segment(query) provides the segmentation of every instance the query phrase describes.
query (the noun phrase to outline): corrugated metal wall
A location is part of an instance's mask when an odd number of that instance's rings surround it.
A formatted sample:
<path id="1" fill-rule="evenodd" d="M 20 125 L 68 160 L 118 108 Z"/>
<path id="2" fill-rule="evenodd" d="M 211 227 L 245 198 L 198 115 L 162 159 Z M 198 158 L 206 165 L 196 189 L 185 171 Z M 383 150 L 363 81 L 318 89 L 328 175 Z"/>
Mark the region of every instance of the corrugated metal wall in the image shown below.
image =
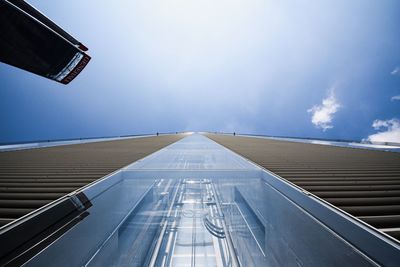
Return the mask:
<path id="1" fill-rule="evenodd" d="M 0 226 L 16 219 L 54 200 L 94 181 L 122 167 L 140 159 L 182 138 L 184 135 L 161 135 L 156 137 L 146 137 L 114 141 L 110 141 L 43 148 L 6 152 L 0 152 Z"/>
<path id="2" fill-rule="evenodd" d="M 396 238 L 400 240 L 400 153 L 388 152 L 310 144 L 270 140 L 259 138 L 208 134 L 207 136 L 213 140 L 303 188 Z"/>

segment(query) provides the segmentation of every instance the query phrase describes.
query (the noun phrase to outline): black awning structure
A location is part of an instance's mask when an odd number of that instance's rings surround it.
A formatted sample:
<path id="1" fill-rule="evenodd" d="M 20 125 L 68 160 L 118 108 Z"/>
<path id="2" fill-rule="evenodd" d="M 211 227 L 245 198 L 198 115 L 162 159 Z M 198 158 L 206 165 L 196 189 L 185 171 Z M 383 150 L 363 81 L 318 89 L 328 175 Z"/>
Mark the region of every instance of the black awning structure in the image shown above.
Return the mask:
<path id="1" fill-rule="evenodd" d="M 85 67 L 91 59 L 84 51 L 88 50 L 85 46 L 29 4 L 22 0 L 2 0 L 0 3 L 0 61 L 61 83 L 67 84 L 73 80 Z"/>

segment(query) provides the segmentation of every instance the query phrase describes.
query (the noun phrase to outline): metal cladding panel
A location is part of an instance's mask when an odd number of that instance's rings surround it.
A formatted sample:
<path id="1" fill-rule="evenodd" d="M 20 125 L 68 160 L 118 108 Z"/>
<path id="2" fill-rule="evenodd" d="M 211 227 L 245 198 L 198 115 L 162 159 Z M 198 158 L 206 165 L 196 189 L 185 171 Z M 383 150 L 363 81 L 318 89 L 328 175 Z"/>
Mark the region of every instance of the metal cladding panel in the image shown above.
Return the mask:
<path id="1" fill-rule="evenodd" d="M 163 135 L 155 137 L 146 137 L 72 145 L 4 152 L 0 152 L 0 227 L 32 211 L 49 203 L 54 200 L 90 183 L 118 169 L 142 158 L 182 138 L 184 135 Z"/>
<path id="2" fill-rule="evenodd" d="M 400 240 L 400 153 L 387 152 L 381 151 L 330 146 L 314 144 L 309 144 L 249 137 L 207 134 L 208 137 L 226 147 L 295 184 L 327 201 L 345 211 L 355 216 L 369 224 Z"/>

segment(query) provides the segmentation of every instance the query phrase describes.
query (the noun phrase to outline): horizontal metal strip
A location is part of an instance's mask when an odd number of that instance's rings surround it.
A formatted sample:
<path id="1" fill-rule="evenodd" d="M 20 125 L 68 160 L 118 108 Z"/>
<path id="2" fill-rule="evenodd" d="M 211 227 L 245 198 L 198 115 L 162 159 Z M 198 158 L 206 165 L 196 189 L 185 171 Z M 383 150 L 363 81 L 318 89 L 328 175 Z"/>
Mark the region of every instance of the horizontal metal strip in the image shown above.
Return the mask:
<path id="1" fill-rule="evenodd" d="M 85 185 L 88 183 L 72 183 L 74 182 L 68 183 L 46 183 L 48 182 L 42 183 L 1 183 L 0 181 L 0 187 L 10 187 L 8 188 L 14 187 L 18 188 L 19 187 L 36 187 L 40 188 L 63 187 L 73 187 L 77 186 L 80 187 Z"/>
<path id="2" fill-rule="evenodd" d="M 38 208 L 47 204 L 52 201 L 50 200 L 8 200 L 0 199 L 0 208 Z"/>
<path id="3" fill-rule="evenodd" d="M 392 190 L 382 191 L 376 190 L 378 191 L 372 191 L 368 190 L 366 191 L 313 191 L 313 194 L 323 198 L 327 198 L 332 197 L 330 198 L 349 197 L 400 197 L 400 190 Z"/>
<path id="4" fill-rule="evenodd" d="M 31 193 L 35 192 L 42 193 L 60 193 L 64 192 L 67 193 L 71 192 L 75 190 L 80 187 L 68 187 L 46 188 L 42 187 L 37 188 L 29 187 L 20 187 L 4 188 L 0 187 L 0 193 L 4 192 L 7 193 Z"/>
<path id="5" fill-rule="evenodd" d="M 36 209 L 32 208 L 0 208 L 0 218 L 4 217 L 5 218 L 17 218 L 29 213 L 30 212 Z"/>
<path id="6" fill-rule="evenodd" d="M 396 239 L 400 240 L 400 228 L 398 227 L 394 227 L 396 228 L 391 228 L 379 229 L 382 231 Z"/>
<path id="7" fill-rule="evenodd" d="M 12 170 L 10 171 L 19 170 L 28 171 L 45 170 L 49 170 L 54 171 L 68 169 L 92 170 L 98 170 L 102 169 L 104 170 L 112 168 L 113 167 L 108 167 L 101 164 L 93 164 L 89 166 L 81 166 L 77 165 L 67 166 L 63 166 L 62 164 L 54 166 L 27 166 L 24 164 L 19 164 L 21 165 L 9 166 L 0 166 L 0 171 L 7 170 Z"/>
<path id="8" fill-rule="evenodd" d="M 76 168 L 62 168 L 55 170 L 50 169 L 46 168 L 41 169 L 29 170 L 30 169 L 26 170 L 16 169 L 18 170 L 8 169 L 6 170 L 0 169 L 0 173 L 1 175 L 17 173 L 16 174 L 26 173 L 30 174 L 43 173 L 53 173 L 55 174 L 67 172 L 72 172 L 79 171 L 87 173 L 96 173 L 103 172 L 106 170 L 114 169 L 113 168 L 101 169 L 82 169 L 78 168 L 74 167 Z"/>
<path id="9" fill-rule="evenodd" d="M 377 180 L 365 181 L 326 181 L 322 180 L 318 181 L 308 181 L 302 182 L 289 180 L 291 181 L 297 185 L 302 186 L 317 186 L 321 185 L 323 186 L 327 186 L 356 185 L 369 185 L 373 186 L 374 185 L 400 185 L 400 179 L 398 180 L 393 180 L 381 181 Z M 1 184 L 1 179 L 0 182 Z"/>
<path id="10" fill-rule="evenodd" d="M 356 185 L 352 186 L 346 185 L 342 185 L 344 186 L 300 186 L 303 188 L 309 191 L 337 191 L 341 190 L 346 191 L 346 190 L 350 191 L 354 191 L 377 190 L 400 190 L 400 185 Z"/>
<path id="11" fill-rule="evenodd" d="M 274 169 L 274 171 L 279 171 L 279 173 L 287 175 L 298 174 L 302 174 L 300 175 L 319 173 L 329 174 L 346 175 L 371 174 L 400 174 L 400 170 L 369 170 L 368 167 L 367 167 L 362 170 L 355 170 L 353 169 L 345 171 L 335 170 L 314 169 L 301 170 L 297 169 L 291 170 L 278 170 Z M 272 169 L 274 168 L 269 168 Z"/>
<path id="12" fill-rule="evenodd" d="M 53 200 L 61 197 L 67 194 L 65 193 L 49 193 L 39 192 L 37 193 L 0 193 L 0 199 L 6 199 L 10 200 L 14 199 L 29 200 Z"/>
<path id="13" fill-rule="evenodd" d="M 1 227 L 15 220 L 16 219 L 10 218 L 0 218 L 0 227 Z"/>
<path id="14" fill-rule="evenodd" d="M 400 215 L 387 215 L 383 216 L 363 216 L 357 217 L 367 223 L 371 224 L 372 225 L 377 228 L 386 228 L 395 227 L 399 225 L 400 225 Z"/>
<path id="15" fill-rule="evenodd" d="M 379 174 L 375 173 L 373 174 L 369 174 L 361 173 L 348 175 L 333 173 L 316 172 L 307 174 L 300 174 L 302 173 L 296 174 L 291 174 L 289 175 L 278 172 L 271 170 L 271 171 L 276 173 L 284 177 L 302 178 L 319 177 L 317 178 L 332 177 L 385 177 L 400 178 L 400 173 L 388 174 L 383 173 Z"/>
<path id="16" fill-rule="evenodd" d="M 303 166 L 308 166 L 310 162 L 315 163 L 313 168 L 318 168 L 318 166 L 326 165 L 330 165 L 334 169 L 353 169 L 354 167 L 365 166 L 364 161 L 356 160 L 358 156 L 354 154 L 352 157 L 348 157 L 347 162 L 349 164 L 337 165 L 333 165 L 336 159 L 329 162 L 324 162 L 312 161 L 307 158 L 292 158 L 289 152 L 287 154 L 283 155 L 279 153 L 279 158 L 278 161 L 275 155 L 269 158 L 268 162 L 262 158 L 259 159 L 260 162 L 267 163 L 272 166 L 283 166 L 288 169 L 293 168 L 299 165 L 299 164 L 303 164 Z M 380 167 L 382 166 L 395 168 L 399 168 L 397 164 L 396 165 L 396 160 L 386 161 L 384 160 L 379 162 L 381 155 L 375 155 L 373 159 L 368 162 L 372 163 L 367 166 L 370 167 Z M 293 163 L 298 165 L 284 165 L 283 159 L 293 159 Z M 320 153 L 325 154 L 321 150 Z M 266 147 L 262 148 L 266 150 Z M 249 155 L 252 153 L 248 153 Z"/>
<path id="17" fill-rule="evenodd" d="M 87 183 L 99 179 L 97 178 L 92 178 L 80 179 L 73 177 L 69 178 L 71 179 L 65 178 L 34 178 L 28 179 L 24 178 L 16 179 L 0 179 L 0 187 L 2 183 L 14 183 L 12 182 L 21 183 L 25 183 L 36 182 L 41 183 L 43 182 L 60 183 L 66 182 L 71 183 L 77 183 L 75 182 L 82 183 Z"/>
<path id="18" fill-rule="evenodd" d="M 17 168 L 20 170 L 39 170 L 44 169 L 55 170 L 64 169 L 77 168 L 86 169 L 88 170 L 101 168 L 102 169 L 112 168 L 117 166 L 120 164 L 104 164 L 96 162 L 88 162 L 88 164 L 79 164 L 78 162 L 73 164 L 63 164 L 61 161 L 60 164 L 45 164 L 41 165 L 37 164 L 33 165 L 28 165 L 29 161 L 20 161 L 20 163 L 18 164 L 0 164 L 0 169 L 3 170 L 14 170 Z"/>
<path id="19" fill-rule="evenodd" d="M 399 167 L 393 168 L 388 167 L 382 168 L 383 167 L 377 168 L 364 166 L 360 168 L 353 167 L 345 169 L 341 168 L 334 169 L 336 168 L 326 168 L 304 167 L 306 168 L 298 167 L 293 167 L 291 168 L 287 166 L 280 168 L 274 168 L 270 167 L 270 169 L 274 169 L 276 171 L 288 173 L 306 173 L 318 171 L 325 172 L 346 173 L 373 172 L 389 172 L 387 173 L 395 172 L 400 173 L 400 169 Z"/>
<path id="20" fill-rule="evenodd" d="M 284 176 L 280 175 L 282 177 L 293 182 L 304 182 L 311 181 L 309 182 L 318 181 L 367 181 L 400 181 L 400 176 L 399 178 L 387 177 L 378 177 L 380 178 L 374 177 L 348 177 L 350 176 L 344 177 L 326 177 L 322 178 L 318 177 L 308 178 L 291 178 L 293 177 L 288 178 L 287 176 L 283 177 Z"/>
<path id="21" fill-rule="evenodd" d="M 87 165 L 74 164 L 72 165 L 66 165 L 60 164 L 56 165 L 30 166 L 26 166 L 25 162 L 21 162 L 20 164 L 14 165 L 6 165 L 0 166 L 0 170 L 7 171 L 19 170 L 20 171 L 32 171 L 43 170 L 56 171 L 66 169 L 77 169 L 88 170 L 107 169 L 112 168 L 118 166 L 118 165 L 107 166 L 100 163 L 93 164 Z"/>
<path id="22" fill-rule="evenodd" d="M 103 176 L 106 174 L 108 174 L 108 171 L 107 173 L 99 175 L 89 175 L 78 173 L 65 174 L 55 175 L 27 175 L 19 176 L 21 175 L 12 176 L 8 176 L 0 177 L 0 181 L 6 179 L 24 179 L 24 178 L 28 179 L 32 179 L 49 178 L 54 179 L 73 178 L 89 178 Z"/>
<path id="23" fill-rule="evenodd" d="M 362 198 L 358 197 L 351 197 L 349 198 L 325 198 L 325 200 L 335 205 L 340 206 L 357 206 L 372 205 L 370 206 L 379 205 L 393 205 L 400 204 L 400 197 L 366 197 Z"/>
<path id="24" fill-rule="evenodd" d="M 258 158 L 259 163 L 264 163 L 273 166 L 284 166 L 288 168 L 297 166 L 304 167 L 312 167 L 317 168 L 321 166 L 325 167 L 342 168 L 351 168 L 363 166 L 372 167 L 398 167 L 395 157 L 399 157 L 394 152 L 392 155 L 393 157 L 385 159 L 382 156 L 384 152 L 371 156 L 370 159 L 363 157 L 364 153 L 348 156 L 346 160 L 342 160 L 343 154 L 330 155 L 331 159 L 322 158 L 327 152 L 322 150 L 312 152 L 317 154 L 313 156 L 320 158 L 317 160 L 309 158 L 311 157 L 304 158 L 304 155 L 295 155 L 292 150 L 286 151 L 286 153 L 281 153 L 285 151 L 277 150 L 273 155 L 268 149 L 268 147 L 260 148 L 262 151 L 257 155 L 251 151 L 245 153 L 241 151 L 240 154 L 246 154 L 250 158 Z M 290 160 L 293 165 L 285 165 L 284 159 Z M 335 165 L 335 163 L 340 163 L 340 165 Z"/>
<path id="25" fill-rule="evenodd" d="M 316 161 L 309 158 L 306 158 L 299 156 L 292 157 L 292 156 L 288 150 L 288 154 L 282 155 L 279 150 L 276 154 L 280 154 L 280 159 L 276 161 L 276 158 L 276 157 L 267 161 L 261 160 L 260 162 L 267 163 L 272 166 L 285 166 L 285 168 L 302 167 L 310 167 L 317 168 L 322 167 L 326 168 L 331 167 L 335 169 L 348 169 L 361 168 L 364 166 L 369 168 L 374 167 L 386 167 L 399 168 L 396 162 L 399 159 L 390 158 L 392 159 L 386 160 L 381 158 L 382 154 L 380 155 L 375 155 L 371 156 L 369 160 L 359 157 L 364 154 L 354 155 L 348 156 L 345 162 L 340 159 L 343 155 L 331 155 L 332 158 L 329 161 L 325 160 Z M 287 159 L 292 161 L 293 165 L 284 165 L 283 159 Z M 321 156 L 326 153 L 322 150 L 318 151 L 316 156 Z M 392 156 L 398 157 L 395 152 Z M 340 165 L 335 165 L 335 163 L 340 163 Z M 272 162 L 272 160 L 276 162 Z"/>
<path id="26" fill-rule="evenodd" d="M 70 171 L 65 170 L 63 173 L 62 171 L 57 173 L 53 172 L 36 172 L 38 173 L 32 172 L 14 172 L 4 173 L 0 173 L 0 178 L 3 177 L 22 176 L 26 176 L 24 177 L 31 176 L 35 176 L 39 175 L 43 176 L 48 175 L 64 175 L 62 176 L 69 175 L 79 174 L 86 175 L 91 175 L 95 176 L 104 174 L 104 171 L 94 172 L 82 172 L 78 170 Z"/>
<path id="27" fill-rule="evenodd" d="M 383 206 L 379 205 L 381 206 L 337 206 L 340 208 L 356 216 L 368 216 L 387 215 L 400 215 L 400 205 L 389 205 Z"/>

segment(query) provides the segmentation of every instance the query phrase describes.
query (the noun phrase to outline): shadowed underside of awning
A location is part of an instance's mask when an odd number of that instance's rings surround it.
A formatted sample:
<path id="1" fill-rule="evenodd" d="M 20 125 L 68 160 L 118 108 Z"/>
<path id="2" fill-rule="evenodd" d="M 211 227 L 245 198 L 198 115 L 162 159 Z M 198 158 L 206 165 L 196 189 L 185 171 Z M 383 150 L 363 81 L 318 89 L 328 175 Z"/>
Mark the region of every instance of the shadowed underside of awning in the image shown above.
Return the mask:
<path id="1" fill-rule="evenodd" d="M 0 152 L 0 227 L 44 205 L 94 181 L 124 166 L 140 159 L 182 138 L 184 135 L 165 135 L 110 141 L 71 145 L 6 152 Z"/>
<path id="2" fill-rule="evenodd" d="M 261 138 L 207 134 L 208 137 L 226 147 L 284 178 L 310 192 L 394 237 L 400 240 L 400 153 L 387 152 L 312 144 L 272 140 Z"/>

